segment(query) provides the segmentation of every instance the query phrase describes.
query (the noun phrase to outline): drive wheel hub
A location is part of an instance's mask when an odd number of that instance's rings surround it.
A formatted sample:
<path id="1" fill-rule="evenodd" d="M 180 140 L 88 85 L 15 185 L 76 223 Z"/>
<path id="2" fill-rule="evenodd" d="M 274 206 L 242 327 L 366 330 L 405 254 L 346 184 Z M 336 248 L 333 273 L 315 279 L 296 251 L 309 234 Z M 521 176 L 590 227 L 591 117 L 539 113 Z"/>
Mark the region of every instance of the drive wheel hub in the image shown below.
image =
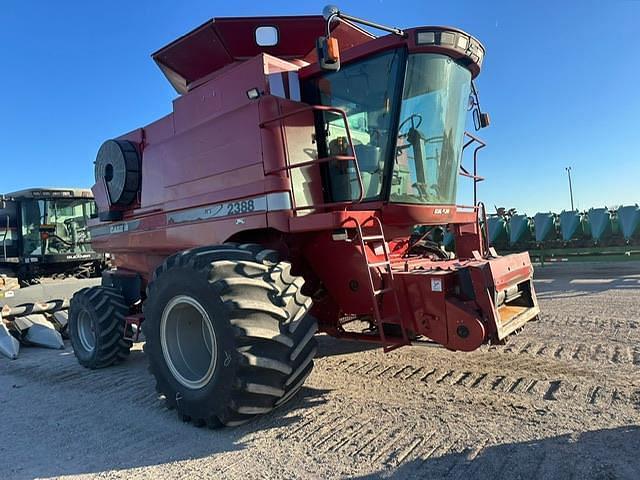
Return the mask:
<path id="1" fill-rule="evenodd" d="M 207 385 L 215 373 L 217 357 L 217 346 L 216 337 L 212 322 L 208 314 L 202 305 L 192 297 L 180 294 L 169 301 L 163 311 L 160 324 L 160 334 L 161 346 L 165 362 L 174 378 L 185 387 L 194 390 L 199 389 Z"/>

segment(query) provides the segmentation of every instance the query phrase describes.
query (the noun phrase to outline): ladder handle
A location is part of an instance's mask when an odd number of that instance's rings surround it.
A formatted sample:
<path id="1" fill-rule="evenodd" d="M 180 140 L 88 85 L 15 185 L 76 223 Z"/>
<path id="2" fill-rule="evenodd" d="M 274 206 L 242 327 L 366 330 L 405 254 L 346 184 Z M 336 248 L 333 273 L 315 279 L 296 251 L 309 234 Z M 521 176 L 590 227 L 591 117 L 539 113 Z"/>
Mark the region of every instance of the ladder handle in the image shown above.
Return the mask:
<path id="1" fill-rule="evenodd" d="M 370 263 L 366 262 L 370 269 L 371 268 L 375 268 L 383 266 L 386 266 L 391 267 L 391 265 L 390 261 L 386 260 L 387 261 L 376 262 Z"/>
<path id="2" fill-rule="evenodd" d="M 393 291 L 393 288 L 387 287 L 380 290 L 374 290 L 374 294 L 377 295 L 384 294 L 382 293 L 387 293 Z"/>
<path id="3" fill-rule="evenodd" d="M 384 241 L 385 239 L 383 235 L 372 235 L 370 236 L 366 236 L 362 237 L 362 240 L 366 242 L 367 241 L 381 240 Z"/>

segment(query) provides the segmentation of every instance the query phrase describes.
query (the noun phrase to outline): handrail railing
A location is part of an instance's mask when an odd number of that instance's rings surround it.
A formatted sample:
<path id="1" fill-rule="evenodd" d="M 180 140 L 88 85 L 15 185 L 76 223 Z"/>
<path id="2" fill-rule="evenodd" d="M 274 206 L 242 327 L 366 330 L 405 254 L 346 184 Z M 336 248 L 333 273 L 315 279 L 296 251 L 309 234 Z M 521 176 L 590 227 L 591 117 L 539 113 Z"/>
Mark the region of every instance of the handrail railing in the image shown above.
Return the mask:
<path id="1" fill-rule="evenodd" d="M 326 157 L 310 160 L 311 161 L 300 162 L 290 166 L 289 165 L 282 167 L 266 171 L 267 175 L 284 171 L 289 170 L 293 168 L 299 168 L 315 164 L 324 163 L 331 161 L 351 161 L 355 158 L 353 156 L 345 155 L 336 155 L 334 156 Z"/>
<path id="2" fill-rule="evenodd" d="M 336 107 L 317 105 L 310 105 L 305 107 L 278 115 L 259 124 L 259 128 L 265 128 L 268 124 L 310 111 L 324 111 L 331 112 L 340 116 L 343 121 L 351 155 L 336 155 L 314 159 L 313 160 L 291 164 L 289 156 L 289 151 L 285 134 L 281 134 L 285 157 L 285 166 L 265 171 L 266 175 L 289 171 L 295 168 L 300 168 L 316 164 L 325 163 L 331 161 L 345 161 L 354 163 L 355 171 L 359 189 L 359 194 L 357 200 L 337 202 L 331 202 L 298 207 L 295 200 L 295 190 L 293 184 L 293 179 L 290 175 L 292 202 L 292 210 L 295 212 L 302 210 L 318 209 L 321 208 L 354 205 L 362 202 L 364 197 L 364 187 L 360 170 L 345 110 Z"/>
<path id="3" fill-rule="evenodd" d="M 481 252 L 485 255 L 489 255 L 489 239 L 488 224 L 486 212 L 486 208 L 483 202 L 478 202 L 477 206 L 480 210 L 481 207 L 482 216 L 481 217 L 481 225 L 480 225 L 482 236 L 482 244 L 484 252 Z"/>
<path id="4" fill-rule="evenodd" d="M 464 143 L 462 151 L 474 143 L 477 143 L 473 152 L 473 175 L 461 165 L 459 174 L 468 178 L 472 178 L 474 182 L 473 191 L 474 199 L 473 203 L 477 205 L 477 183 L 482 182 L 485 178 L 477 175 L 477 159 L 478 151 L 486 146 L 485 142 L 479 138 L 470 133 L 465 130 L 464 136 L 470 139 Z"/>

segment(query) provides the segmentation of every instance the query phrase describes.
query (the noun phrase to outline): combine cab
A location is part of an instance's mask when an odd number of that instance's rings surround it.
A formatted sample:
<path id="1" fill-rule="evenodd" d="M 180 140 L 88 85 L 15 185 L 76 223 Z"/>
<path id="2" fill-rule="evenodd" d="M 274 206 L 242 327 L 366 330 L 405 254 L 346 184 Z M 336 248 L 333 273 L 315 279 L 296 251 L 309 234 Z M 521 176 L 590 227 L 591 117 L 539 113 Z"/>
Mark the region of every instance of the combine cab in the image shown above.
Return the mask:
<path id="1" fill-rule="evenodd" d="M 82 277 L 99 276 L 104 263 L 105 255 L 94 251 L 90 244 L 90 235 L 87 226 L 88 219 L 96 213 L 92 192 L 87 189 L 48 189 L 29 189 L 3 195 L 0 200 L 0 270 L 5 276 L 5 283 L 9 284 L 8 278 L 14 277 L 23 286 L 38 283 L 41 277 L 72 276 Z"/>
<path id="2" fill-rule="evenodd" d="M 437 343 L 451 350 L 471 351 L 487 343 L 499 343 L 539 314 L 528 253 L 500 257 L 489 247 L 483 206 L 462 207 L 456 204 L 458 174 L 480 181 L 479 175 L 460 168 L 464 148 L 480 150 L 485 144 L 464 129 L 470 103 L 477 129 L 489 125 L 488 115 L 481 113 L 474 82 L 483 62 L 484 48 L 474 37 L 458 29 L 426 26 L 406 30 L 384 27 L 345 14 L 329 7 L 324 16 L 214 19 L 153 54 L 153 58 L 180 95 L 173 103 L 172 113 L 149 125 L 105 142 L 97 153 L 94 191 L 100 219 L 90 223 L 93 248 L 114 253 L 117 268 L 103 273 L 102 286 L 79 291 L 70 302 L 70 331 L 77 359 L 89 369 L 107 366 L 124 358 L 143 329 L 150 368 L 168 405 L 198 425 L 236 425 L 283 404 L 297 392 L 312 369 L 317 331 L 352 340 L 376 342 L 387 351 L 409 344 Z M 415 237 L 442 225 L 454 237 L 455 255 L 447 253 L 438 242 Z M 379 38 L 358 27 L 357 23 L 391 32 Z"/>

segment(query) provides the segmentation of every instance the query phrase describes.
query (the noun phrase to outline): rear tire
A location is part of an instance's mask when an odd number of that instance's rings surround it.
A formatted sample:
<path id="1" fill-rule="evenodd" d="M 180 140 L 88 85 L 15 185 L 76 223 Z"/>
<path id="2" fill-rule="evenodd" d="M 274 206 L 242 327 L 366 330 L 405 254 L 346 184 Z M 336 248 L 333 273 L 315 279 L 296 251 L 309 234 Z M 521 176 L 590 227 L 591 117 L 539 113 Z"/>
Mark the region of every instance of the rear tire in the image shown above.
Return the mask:
<path id="1" fill-rule="evenodd" d="M 75 293 L 71 301 L 69 311 L 68 332 L 76 357 L 81 365 L 90 369 L 103 368 L 125 359 L 130 353 L 132 342 L 124 339 L 126 325 L 125 316 L 130 312 L 124 298 L 117 289 L 103 286 L 96 286 L 83 289 Z"/>
<path id="2" fill-rule="evenodd" d="M 146 340 L 145 351 L 149 357 L 150 369 L 156 379 L 158 392 L 164 395 L 167 406 L 176 409 L 183 420 L 190 420 L 196 425 L 213 427 L 238 425 L 275 408 L 293 397 L 311 371 L 316 350 L 315 334 L 317 330 L 316 320 L 307 313 L 312 301 L 300 293 L 304 280 L 290 274 L 290 264 L 278 261 L 277 252 L 252 244 L 238 245 L 226 244 L 219 246 L 196 248 L 169 257 L 156 271 L 147 291 L 144 328 Z"/>

